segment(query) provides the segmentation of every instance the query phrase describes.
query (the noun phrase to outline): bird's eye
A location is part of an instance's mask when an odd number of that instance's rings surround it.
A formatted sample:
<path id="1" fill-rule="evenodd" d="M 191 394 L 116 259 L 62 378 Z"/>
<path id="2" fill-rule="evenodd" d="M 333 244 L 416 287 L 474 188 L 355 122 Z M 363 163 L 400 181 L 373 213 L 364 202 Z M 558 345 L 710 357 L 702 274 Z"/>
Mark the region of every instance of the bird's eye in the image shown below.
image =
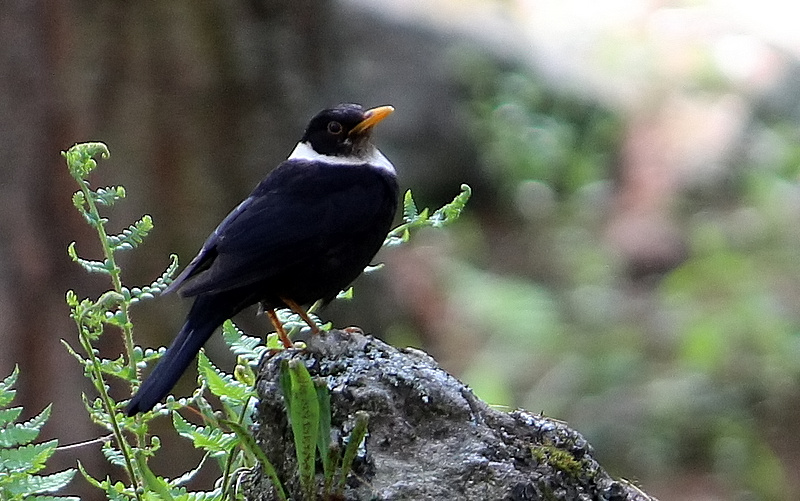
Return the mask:
<path id="1" fill-rule="evenodd" d="M 341 133 L 342 131 L 342 126 L 339 122 L 335 121 L 332 121 L 328 123 L 327 128 L 328 132 L 332 134 L 337 135 Z"/>

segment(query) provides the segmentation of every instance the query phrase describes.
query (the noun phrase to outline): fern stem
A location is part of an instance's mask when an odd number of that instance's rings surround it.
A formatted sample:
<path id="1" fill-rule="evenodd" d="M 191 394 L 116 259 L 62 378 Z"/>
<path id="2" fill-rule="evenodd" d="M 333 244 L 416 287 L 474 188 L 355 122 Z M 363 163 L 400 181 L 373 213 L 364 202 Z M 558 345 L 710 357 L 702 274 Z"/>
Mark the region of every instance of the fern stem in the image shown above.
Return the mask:
<path id="1" fill-rule="evenodd" d="M 101 397 L 101 401 L 108 416 L 112 427 L 112 431 L 124 458 L 134 492 L 137 500 L 141 501 L 141 496 L 138 487 L 139 483 L 137 480 L 129 446 L 125 438 L 117 421 L 114 407 L 111 403 L 111 399 L 107 392 L 99 362 L 89 339 L 85 333 L 84 327 L 81 323 L 80 319 L 74 318 L 79 331 L 79 337 L 82 345 L 87 352 L 92 364 L 91 370 L 94 376 L 92 380 Z"/>
<path id="2" fill-rule="evenodd" d="M 221 492 L 224 500 L 229 487 L 231 489 L 230 482 L 231 477 L 230 472 L 237 452 L 239 452 L 236 447 L 231 449 L 226 460 L 225 468 L 223 474 L 223 483 Z M 248 406 L 248 399 L 245 399 L 240 414 L 239 414 L 237 423 L 242 426 L 247 416 Z M 229 499 L 233 499 L 232 494 Z"/>
<path id="3" fill-rule="evenodd" d="M 89 214 L 90 214 L 95 222 L 93 225 L 97 231 L 109 272 L 114 290 L 119 294 L 123 294 L 123 287 L 121 277 L 121 270 L 116 262 L 113 250 L 109 244 L 108 237 L 105 227 L 105 221 L 100 215 L 93 197 L 92 192 L 86 180 L 79 177 L 75 177 L 79 184 L 80 188 L 84 195 Z M 127 354 L 128 363 L 133 374 L 138 374 L 134 353 L 133 326 L 130 318 L 128 305 L 127 301 L 121 301 L 119 307 L 124 321 L 122 326 L 123 338 Z"/>

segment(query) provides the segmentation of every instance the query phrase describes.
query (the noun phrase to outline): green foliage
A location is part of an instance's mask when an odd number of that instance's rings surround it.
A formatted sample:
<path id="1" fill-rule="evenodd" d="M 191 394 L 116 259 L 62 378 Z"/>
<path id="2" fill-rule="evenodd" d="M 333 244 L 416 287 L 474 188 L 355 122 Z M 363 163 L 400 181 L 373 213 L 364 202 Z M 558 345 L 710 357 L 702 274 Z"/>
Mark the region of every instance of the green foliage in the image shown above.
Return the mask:
<path id="1" fill-rule="evenodd" d="M 64 154 L 69 170 L 79 187 L 72 199 L 76 209 L 97 232 L 104 259 L 92 260 L 79 257 L 74 241 L 68 248 L 68 255 L 87 271 L 110 276 L 112 289 L 100 295 L 96 300 L 82 299 L 73 291 L 68 291 L 66 299 L 77 327 L 83 354 L 64 342 L 70 352 L 83 366 L 87 377 L 92 381 L 99 396 L 93 399 L 84 398 L 86 409 L 93 421 L 112 432 L 116 442 L 104 444 L 103 452 L 109 462 L 127 472 L 130 484 L 106 479 L 95 479 L 79 464 L 79 470 L 90 483 L 104 492 L 109 499 L 152 499 L 152 493 L 163 499 L 217 499 L 236 497 L 229 491 L 233 485 L 230 479 L 234 470 L 254 464 L 251 455 L 244 454 L 236 434 L 224 431 L 219 418 L 200 392 L 193 398 L 205 422 L 203 426 L 193 424 L 173 412 L 173 424 L 178 434 L 190 440 L 206 454 L 198 467 L 173 480 L 156 475 L 149 467 L 148 461 L 160 448 L 160 437 L 150 435 L 149 424 L 154 418 L 185 407 L 189 401 L 172 399 L 150 412 L 132 417 L 124 416 L 124 402 L 117 402 L 109 395 L 107 377 L 128 382 L 132 391 L 140 385 L 139 371 L 145 364 L 155 362 L 163 352 L 143 349 L 134 343 L 129 308 L 140 301 L 152 298 L 167 287 L 179 264 L 175 255 L 165 271 L 149 285 L 130 288 L 123 284 L 115 253 L 132 249 L 141 244 L 153 227 L 152 219 L 147 214 L 117 234 L 108 234 L 106 230 L 107 219 L 100 214 L 99 208 L 113 205 L 126 197 L 123 187 L 109 187 L 92 190 L 87 177 L 97 166 L 94 156 L 108 157 L 108 149 L 100 143 L 77 144 Z M 251 386 L 245 385 L 211 365 L 207 358 L 200 356 L 201 388 L 207 388 L 222 401 L 223 414 L 235 423 L 246 424 L 255 401 Z M 189 492 L 182 486 L 198 473 L 207 456 L 216 460 L 223 475 L 223 482 L 211 492 Z M 122 334 L 126 352 L 114 359 L 102 358 L 92 345 L 106 332 L 106 327 L 118 328 Z M 251 364 L 258 358 L 253 345 L 234 335 L 238 332 L 229 328 L 227 339 Z M 253 380 L 252 371 L 249 367 L 242 372 Z"/>
<path id="2" fill-rule="evenodd" d="M 338 492 L 342 492 L 345 485 L 346 477 L 350 470 L 359 448 L 367 435 L 368 415 L 365 411 L 357 411 L 355 414 L 355 423 L 352 431 L 348 439 L 342 459 L 337 481 L 336 486 Z"/>
<path id="3" fill-rule="evenodd" d="M 282 371 L 284 394 L 287 398 L 287 412 L 292 428 L 299 471 L 300 481 L 305 499 L 310 500 L 314 498 L 315 490 L 315 461 L 318 442 L 320 419 L 320 407 L 316 389 L 309 373 L 302 361 L 293 359 L 286 362 L 282 367 Z"/>
<path id="4" fill-rule="evenodd" d="M 339 444 L 332 443 L 330 393 L 325 381 L 312 379 L 303 361 L 299 359 L 282 360 L 280 381 L 286 404 L 286 409 L 294 440 L 300 482 L 303 498 L 309 501 L 317 499 L 316 470 L 316 461 L 318 456 L 323 466 L 323 478 L 322 499 L 338 499 L 343 497 L 346 479 L 351 469 L 359 447 L 367 434 L 368 414 L 362 411 L 356 412 L 354 425 L 342 454 Z"/>
<path id="5" fill-rule="evenodd" d="M 440 228 L 453 222 L 459 218 L 472 193 L 471 189 L 467 184 L 462 184 L 460 193 L 449 203 L 436 210 L 431 215 L 428 207 L 419 212 L 410 190 L 406 191 L 403 201 L 403 223 L 391 231 L 387 236 L 383 245 L 389 247 L 398 245 L 407 242 L 410 237 L 410 230 L 426 227 Z"/>
<path id="6" fill-rule="evenodd" d="M 16 422 L 23 409 L 19 407 L 7 407 L 15 397 L 16 392 L 13 388 L 16 382 L 19 372 L 17 368 L 0 383 L 0 499 L 7 501 L 30 501 L 63 500 L 78 501 L 77 497 L 53 496 L 49 494 L 60 490 L 68 484 L 74 476 L 76 470 L 70 469 L 47 475 L 38 475 L 57 448 L 58 440 L 52 440 L 41 443 L 33 443 L 50 415 L 50 407 L 45 408 L 40 414 L 25 422 Z"/>

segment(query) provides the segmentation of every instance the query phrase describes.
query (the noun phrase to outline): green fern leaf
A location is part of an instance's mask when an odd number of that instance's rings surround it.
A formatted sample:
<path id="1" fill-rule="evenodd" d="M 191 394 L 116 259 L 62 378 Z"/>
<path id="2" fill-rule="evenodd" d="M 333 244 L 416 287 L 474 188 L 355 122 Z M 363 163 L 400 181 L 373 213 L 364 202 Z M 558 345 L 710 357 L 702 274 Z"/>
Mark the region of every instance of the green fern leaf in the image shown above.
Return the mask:
<path id="1" fill-rule="evenodd" d="M 12 424 L 0 429 L 0 447 L 6 448 L 15 446 L 28 444 L 37 438 L 41 429 L 49 418 L 52 407 L 48 405 L 42 412 L 27 422 Z"/>
<path id="2" fill-rule="evenodd" d="M 0 407 L 6 407 L 14 398 L 17 392 L 13 388 L 17 380 L 19 373 L 19 369 L 16 365 L 13 372 L 0 383 Z"/>
<path id="3" fill-rule="evenodd" d="M 152 282 L 149 286 L 145 286 L 141 288 L 134 287 L 129 291 L 130 297 L 130 303 L 134 304 L 139 301 L 145 299 L 152 299 L 155 295 L 163 292 L 169 285 L 172 281 L 172 279 L 178 268 L 178 256 L 173 253 L 170 257 L 170 263 L 166 269 L 159 278 Z"/>
<path id="4" fill-rule="evenodd" d="M 77 471 L 71 469 L 47 475 L 37 476 L 24 476 L 12 484 L 6 487 L 6 491 L 12 495 L 23 496 L 30 496 L 38 494 L 54 492 L 66 486 L 72 479 Z M 62 500 L 70 498 L 46 496 L 47 497 L 26 497 L 25 500 L 32 499 L 55 499 Z"/>
<path id="5" fill-rule="evenodd" d="M 106 236 L 106 241 L 113 251 L 125 250 L 129 250 L 134 248 L 141 244 L 143 240 L 153 228 L 152 218 L 148 215 L 144 215 L 141 219 L 118 234 Z"/>
<path id="6" fill-rule="evenodd" d="M 24 501 L 81 501 L 81 499 L 77 497 L 73 496 L 68 496 L 64 497 L 60 496 L 53 496 L 47 495 L 43 496 L 37 495 L 32 496 L 28 496 L 24 498 Z"/>
<path id="7" fill-rule="evenodd" d="M 73 261 L 81 265 L 88 273 L 101 273 L 110 274 L 109 265 L 107 261 L 87 260 L 79 257 L 75 248 L 76 243 L 72 242 L 68 247 L 68 254 Z"/>
<path id="8" fill-rule="evenodd" d="M 86 206 L 86 199 L 84 194 L 81 190 L 74 193 L 72 198 L 73 204 L 80 213 L 83 214 L 86 212 L 85 204 Z"/>
<path id="9" fill-rule="evenodd" d="M 294 442 L 301 486 L 307 499 L 313 499 L 315 464 L 315 460 L 319 430 L 319 402 L 316 388 L 310 375 L 302 360 L 293 359 L 288 362 L 289 384 L 290 392 L 284 395 L 285 400 L 291 400 L 291 404 L 287 406 L 287 413 L 291 426 Z"/>
<path id="10" fill-rule="evenodd" d="M 186 492 L 185 489 L 176 489 L 177 493 L 173 494 L 173 501 L 221 501 L 223 498 L 219 489 L 209 492 Z M 223 499 L 229 499 L 227 497 Z"/>
<path id="11" fill-rule="evenodd" d="M 105 144 L 98 142 L 92 143 L 84 143 L 75 145 L 65 152 L 62 153 L 66 160 L 70 171 L 74 178 L 81 180 L 85 178 L 89 173 L 96 168 L 97 164 L 93 157 L 98 156 L 102 158 L 108 158 L 110 154 L 108 149 Z"/>
<path id="12" fill-rule="evenodd" d="M 125 457 L 117 448 L 113 446 L 111 442 L 105 442 L 102 448 L 102 452 L 105 457 L 109 463 L 116 466 L 124 469 L 126 466 Z"/>
<path id="13" fill-rule="evenodd" d="M 210 426 L 200 426 L 187 422 L 178 412 L 172 413 L 173 425 L 178 434 L 192 441 L 194 446 L 207 452 L 213 457 L 218 457 L 228 454 L 232 448 L 239 442 L 235 433 L 225 433 L 221 429 Z"/>
<path id="14" fill-rule="evenodd" d="M 252 388 L 239 382 L 231 375 L 225 373 L 212 364 L 203 351 L 201 351 L 198 360 L 198 366 L 199 376 L 205 383 L 211 392 L 218 397 L 231 400 L 242 403 L 249 401 L 250 397 L 255 395 Z"/>
<path id="15" fill-rule="evenodd" d="M 389 247 L 399 245 L 409 240 L 409 230 L 428 226 L 437 228 L 453 222 L 459 217 L 471 195 L 471 189 L 467 184 L 462 184 L 460 193 L 449 203 L 430 214 L 428 208 L 418 211 L 410 192 L 406 192 L 404 200 L 404 223 L 393 229 L 385 239 L 383 245 Z"/>
<path id="16" fill-rule="evenodd" d="M 12 408 L 4 409 L 0 409 L 0 426 L 5 426 L 14 421 L 20 416 L 23 409 L 22 407 L 14 407 Z"/>
<path id="17" fill-rule="evenodd" d="M 126 380 L 130 379 L 132 376 L 130 366 L 121 354 L 117 359 L 99 359 L 99 366 L 102 372 Z"/>
<path id="18" fill-rule="evenodd" d="M 404 221 L 408 222 L 412 221 L 417 218 L 418 214 L 418 210 L 414 201 L 411 190 L 407 190 L 404 195 L 403 206 L 403 217 Z"/>
<path id="19" fill-rule="evenodd" d="M 263 344 L 260 338 L 245 335 L 231 320 L 226 320 L 223 324 L 222 334 L 225 342 L 234 354 L 245 359 L 251 363 L 258 363 L 264 353 L 267 349 Z"/>
<path id="20" fill-rule="evenodd" d="M 125 198 L 126 194 L 124 187 L 120 186 L 112 186 L 114 187 L 99 188 L 92 193 L 92 199 L 98 204 L 107 206 L 111 206 L 117 201 Z"/>
<path id="21" fill-rule="evenodd" d="M 277 316 L 291 337 L 295 333 L 307 328 L 308 328 L 308 324 L 298 315 L 289 309 L 284 308 L 276 311 Z M 311 311 L 316 307 L 314 306 L 307 311 L 309 317 L 319 326 L 324 330 L 328 328 L 323 324 L 319 316 Z"/>
<path id="22" fill-rule="evenodd" d="M 46 462 L 55 450 L 57 446 L 57 440 L 50 441 L 37 444 L 32 444 L 12 449 L 0 449 L 0 472 L 14 473 L 18 472 L 31 474 L 39 471 L 44 468 Z"/>
<path id="23" fill-rule="evenodd" d="M 430 219 L 432 227 L 440 227 L 451 223 L 459 218 L 465 206 L 472 194 L 470 186 L 462 183 L 460 193 L 449 203 L 438 209 L 431 215 Z"/>

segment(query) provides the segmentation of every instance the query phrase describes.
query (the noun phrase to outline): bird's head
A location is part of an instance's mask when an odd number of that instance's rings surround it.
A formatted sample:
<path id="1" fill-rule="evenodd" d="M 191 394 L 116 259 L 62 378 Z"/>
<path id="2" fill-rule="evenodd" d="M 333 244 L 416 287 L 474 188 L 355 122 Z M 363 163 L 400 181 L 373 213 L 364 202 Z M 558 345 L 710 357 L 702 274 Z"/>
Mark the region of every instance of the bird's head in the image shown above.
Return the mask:
<path id="1" fill-rule="evenodd" d="M 383 106 L 367 109 L 357 104 L 341 104 L 322 111 L 312 118 L 301 141 L 310 145 L 317 154 L 332 156 L 363 156 L 370 153 L 369 140 L 373 127 L 394 111 L 392 106 Z"/>

